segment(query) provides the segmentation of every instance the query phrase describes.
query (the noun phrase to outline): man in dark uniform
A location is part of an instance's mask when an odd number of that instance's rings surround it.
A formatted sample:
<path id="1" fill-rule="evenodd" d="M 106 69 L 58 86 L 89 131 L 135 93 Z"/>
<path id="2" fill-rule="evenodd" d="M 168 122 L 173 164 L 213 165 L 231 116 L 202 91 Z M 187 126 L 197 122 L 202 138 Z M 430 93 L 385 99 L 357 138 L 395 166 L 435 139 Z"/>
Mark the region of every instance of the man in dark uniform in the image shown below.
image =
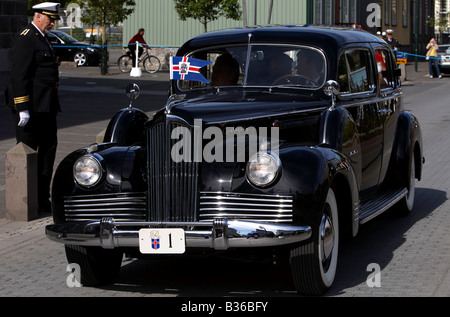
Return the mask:
<path id="1" fill-rule="evenodd" d="M 387 31 L 386 29 L 386 36 L 387 34 L 386 42 L 390 45 L 393 50 L 398 50 L 399 44 L 398 42 L 393 36 L 394 31 L 392 29 L 388 29 Z"/>
<path id="2" fill-rule="evenodd" d="M 60 19 L 58 14 L 59 4 L 51 2 L 44 2 L 33 7 L 35 14 L 32 22 L 18 33 L 12 44 L 12 66 L 11 81 L 8 91 L 8 104 L 12 111 L 16 126 L 16 135 L 17 143 L 22 142 L 38 152 L 38 212 L 51 212 L 51 205 L 49 200 L 50 183 L 52 177 L 57 145 L 57 132 L 56 117 L 60 109 L 58 94 L 59 76 L 57 59 L 47 38 L 47 33 L 55 26 L 55 21 Z"/>

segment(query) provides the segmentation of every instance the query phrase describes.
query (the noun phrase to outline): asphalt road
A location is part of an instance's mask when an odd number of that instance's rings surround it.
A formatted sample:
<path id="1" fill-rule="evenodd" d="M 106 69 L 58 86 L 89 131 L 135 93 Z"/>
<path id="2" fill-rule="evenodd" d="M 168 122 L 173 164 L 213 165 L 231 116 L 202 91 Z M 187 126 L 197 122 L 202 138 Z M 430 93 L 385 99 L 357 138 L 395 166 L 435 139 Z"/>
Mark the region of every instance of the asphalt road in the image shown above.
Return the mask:
<path id="1" fill-rule="evenodd" d="M 404 84 L 404 105 L 418 117 L 422 127 L 426 160 L 422 181 L 417 183 L 416 202 L 413 213 L 407 218 L 398 218 L 385 214 L 361 227 L 360 233 L 355 239 L 345 242 L 341 247 L 337 276 L 333 286 L 326 296 L 331 297 L 416 297 L 450 296 L 450 237 L 447 232 L 450 221 L 448 193 L 450 186 L 449 158 L 450 154 L 450 110 L 448 100 L 450 77 L 432 80 L 428 79 L 421 73 Z M 32 296 L 123 297 L 195 297 L 198 304 L 205 297 L 233 297 L 257 299 L 263 297 L 297 297 L 287 272 L 267 261 L 249 262 L 217 257 L 201 256 L 188 258 L 180 257 L 156 261 L 129 259 L 124 259 L 120 276 L 115 283 L 96 288 L 82 287 L 69 287 L 66 281 L 69 274 L 63 246 L 50 241 L 45 237 L 43 228 L 52 221 L 48 216 L 29 223 L 14 223 L 1 218 L 4 206 L 0 206 L 0 249 L 0 297 Z M 73 150 L 94 142 L 97 134 L 103 130 L 114 113 L 129 104 L 124 92 L 126 85 L 132 81 L 140 85 L 143 92 L 135 105 L 150 114 L 165 105 L 167 90 L 167 72 L 133 80 L 118 74 L 106 78 L 90 74 L 88 69 L 85 76 L 75 78 L 62 72 L 61 87 L 61 98 L 64 110 L 59 117 L 59 143 L 57 162 Z M 14 139 L 5 109 L 0 109 L 0 151 L 5 152 L 14 145 Z M 373 279 L 371 263 L 380 268 L 377 286 L 369 283 Z M 4 172 L 2 167 L 0 175 L 0 193 L 4 195 Z"/>

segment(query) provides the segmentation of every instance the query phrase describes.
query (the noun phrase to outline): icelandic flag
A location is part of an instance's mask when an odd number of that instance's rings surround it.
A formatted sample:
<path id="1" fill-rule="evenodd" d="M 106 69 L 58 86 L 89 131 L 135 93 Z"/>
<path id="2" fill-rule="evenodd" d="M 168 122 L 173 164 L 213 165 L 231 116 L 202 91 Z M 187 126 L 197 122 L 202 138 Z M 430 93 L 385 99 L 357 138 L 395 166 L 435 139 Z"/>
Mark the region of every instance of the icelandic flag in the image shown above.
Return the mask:
<path id="1" fill-rule="evenodd" d="M 185 57 L 172 56 L 170 60 L 170 79 L 177 80 L 185 80 L 202 82 L 208 84 L 210 82 L 200 73 L 200 69 L 205 66 L 212 64 L 212 62 L 208 61 L 191 58 Z"/>

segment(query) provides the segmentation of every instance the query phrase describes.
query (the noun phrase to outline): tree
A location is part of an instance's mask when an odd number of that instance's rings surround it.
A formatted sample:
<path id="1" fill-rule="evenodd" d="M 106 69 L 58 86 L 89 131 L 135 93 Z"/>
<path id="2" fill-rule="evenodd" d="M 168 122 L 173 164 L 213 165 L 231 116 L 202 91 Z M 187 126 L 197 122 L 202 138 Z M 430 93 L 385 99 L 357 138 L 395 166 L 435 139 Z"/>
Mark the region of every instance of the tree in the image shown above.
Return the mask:
<path id="1" fill-rule="evenodd" d="M 106 44 L 106 30 L 110 27 L 122 22 L 132 13 L 134 12 L 135 0 L 75 0 L 74 2 L 78 3 L 81 8 L 85 10 L 81 21 L 89 25 L 97 24 L 103 28 L 102 36 L 102 47 L 105 48 Z M 107 49 L 103 49 L 102 52 L 101 71 L 103 75 L 107 73 Z"/>
<path id="2" fill-rule="evenodd" d="M 181 20 L 186 21 L 188 17 L 198 20 L 204 27 L 204 32 L 207 33 L 207 24 L 212 21 L 217 20 L 221 16 L 235 20 L 240 20 L 242 14 L 240 7 L 239 0 L 174 0 L 176 10 Z"/>

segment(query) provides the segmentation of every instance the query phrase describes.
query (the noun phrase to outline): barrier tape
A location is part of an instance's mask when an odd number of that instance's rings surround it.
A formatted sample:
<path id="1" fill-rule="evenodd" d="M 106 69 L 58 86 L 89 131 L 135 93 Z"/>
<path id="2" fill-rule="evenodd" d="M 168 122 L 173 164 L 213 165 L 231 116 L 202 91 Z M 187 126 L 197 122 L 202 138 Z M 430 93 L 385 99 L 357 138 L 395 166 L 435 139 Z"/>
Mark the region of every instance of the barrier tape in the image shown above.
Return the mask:
<path id="1" fill-rule="evenodd" d="M 53 45 L 54 48 L 81 48 L 79 47 L 88 48 L 98 48 L 117 47 L 127 48 L 128 46 L 129 45 L 137 45 L 134 43 L 133 44 L 126 44 L 106 45 L 96 45 L 80 46 L 60 45 Z M 153 45 L 148 45 L 142 45 L 151 48 L 158 48 L 173 49 L 177 49 L 176 47 L 172 47 Z"/>

